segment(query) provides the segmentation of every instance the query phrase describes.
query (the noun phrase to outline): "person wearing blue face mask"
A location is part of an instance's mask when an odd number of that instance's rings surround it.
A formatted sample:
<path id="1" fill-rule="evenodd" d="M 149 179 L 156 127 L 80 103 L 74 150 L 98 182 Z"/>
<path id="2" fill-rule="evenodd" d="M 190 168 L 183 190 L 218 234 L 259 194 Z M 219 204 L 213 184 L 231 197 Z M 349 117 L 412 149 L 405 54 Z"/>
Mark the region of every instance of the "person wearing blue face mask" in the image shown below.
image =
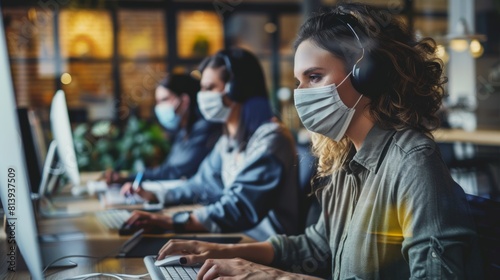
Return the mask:
<path id="1" fill-rule="evenodd" d="M 135 211 L 127 223 L 148 227 L 152 225 L 181 232 L 199 231 L 206 232 L 244 232 L 258 240 L 263 240 L 274 234 L 281 233 L 293 234 L 299 231 L 298 213 L 299 193 L 297 166 L 297 156 L 292 135 L 274 116 L 268 98 L 262 69 L 256 57 L 246 50 L 235 48 L 221 51 L 203 61 L 200 66 L 201 77 L 201 90 L 198 94 L 197 101 L 202 114 L 207 121 L 224 124 L 224 132 L 213 150 L 202 163 L 196 175 L 180 186 L 154 194 L 142 189 L 137 193 L 148 200 L 158 200 L 166 205 L 197 203 L 206 205 L 190 213 L 180 212 L 171 217 L 153 213 Z"/>
<path id="2" fill-rule="evenodd" d="M 178 112 L 183 101 L 182 100 L 187 98 L 186 94 L 181 95 L 180 97 L 176 97 L 170 90 L 165 88 L 162 86 L 157 88 L 155 94 L 157 102 L 154 111 L 159 123 L 167 130 L 175 133 L 178 129 L 181 123 L 182 118 L 186 112 Z"/>
<path id="3" fill-rule="evenodd" d="M 161 81 L 157 87 L 155 93 L 156 104 L 154 110 L 156 116 L 158 121 L 167 131 L 171 142 L 171 148 L 169 153 L 164 161 L 160 166 L 153 168 L 144 170 L 143 179 L 148 180 L 169 180 L 192 177 L 196 172 L 205 156 L 211 151 L 221 134 L 222 130 L 222 125 L 205 120 L 200 113 L 196 99 L 196 96 L 200 88 L 198 80 L 186 74 L 171 74 Z M 128 178 L 120 178 L 116 173 L 108 176 L 109 181 L 119 182 L 124 180 L 127 181 L 133 181 L 135 174 L 131 174 Z M 133 184 L 126 182 L 122 188 L 122 192 L 127 193 Z"/>

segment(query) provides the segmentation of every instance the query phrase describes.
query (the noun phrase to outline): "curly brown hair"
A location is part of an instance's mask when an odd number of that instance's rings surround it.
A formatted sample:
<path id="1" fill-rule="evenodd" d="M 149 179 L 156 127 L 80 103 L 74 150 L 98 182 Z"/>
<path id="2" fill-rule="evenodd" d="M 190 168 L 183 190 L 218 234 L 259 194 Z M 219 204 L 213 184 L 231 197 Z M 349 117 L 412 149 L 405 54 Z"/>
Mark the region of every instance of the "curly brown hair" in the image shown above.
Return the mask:
<path id="1" fill-rule="evenodd" d="M 417 41 L 414 36 L 396 16 L 388 11 L 362 4 L 355 3 L 340 4 L 329 11 L 312 16 L 302 25 L 295 43 L 295 49 L 305 40 L 309 40 L 344 61 L 347 74 L 362 54 L 361 44 L 366 52 L 365 56 L 375 57 L 374 70 L 384 75 L 377 74 L 377 87 L 379 91 L 376 95 L 359 92 L 370 98 L 369 109 L 370 116 L 376 124 L 386 129 L 404 130 L 409 128 L 418 130 L 432 138 L 431 131 L 439 127 L 439 119 L 436 114 L 441 106 L 444 90 L 443 86 L 447 80 L 443 73 L 443 63 L 435 56 L 436 45 L 435 41 L 428 37 Z M 313 151 L 319 158 L 318 172 L 320 177 L 330 175 L 341 167 L 351 147 L 350 141 L 345 137 L 337 142 L 316 133 L 313 137 Z M 343 21 L 337 19 L 348 14 L 356 22 L 350 23 L 360 37 L 358 42 L 353 33 Z"/>

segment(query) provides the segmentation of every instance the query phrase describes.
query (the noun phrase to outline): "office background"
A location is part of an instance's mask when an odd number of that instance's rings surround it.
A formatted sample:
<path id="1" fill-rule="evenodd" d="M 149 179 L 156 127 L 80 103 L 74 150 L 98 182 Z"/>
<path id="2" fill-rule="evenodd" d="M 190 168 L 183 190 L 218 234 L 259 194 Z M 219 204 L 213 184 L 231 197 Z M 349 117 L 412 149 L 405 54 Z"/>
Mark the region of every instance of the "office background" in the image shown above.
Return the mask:
<path id="1" fill-rule="evenodd" d="M 292 44 L 299 26 L 309 13 L 334 5 L 336 0 L 299 1 L 295 0 L 145 0 L 141 1 L 127 0 L 31 0 L 25 1 L 3 0 L 2 4 L 12 73 L 18 106 L 43 112 L 48 110 L 53 96 L 57 89 L 65 90 L 71 117 L 74 125 L 112 119 L 114 124 L 122 127 L 128 124 L 131 117 L 146 121 L 153 122 L 154 91 L 157 83 L 168 73 L 196 73 L 196 68 L 201 59 L 223 47 L 240 46 L 249 49 L 257 55 L 263 66 L 273 105 L 285 123 L 295 134 L 302 127 L 294 109 L 291 93 L 294 89 Z M 404 21 L 417 36 L 432 36 L 440 45 L 440 55 L 449 67 L 453 63 L 453 71 L 448 70 L 451 84 L 458 80 L 471 82 L 464 98 L 459 95 L 457 102 L 450 103 L 447 112 L 464 111 L 475 118 L 472 129 L 500 130 L 500 24 L 500 0 L 366 0 L 361 2 L 376 5 Z M 473 158 L 482 160 L 489 172 L 485 180 L 478 176 L 479 181 L 499 180 L 499 164 L 494 160 L 500 153 L 500 146 L 475 146 Z M 465 36 L 466 45 L 461 46 L 449 36 L 458 32 Z M 453 127 L 471 129 L 459 122 L 451 121 Z M 472 166 L 460 166 L 459 176 Z M 457 27 L 452 18 L 458 18 L 462 25 Z M 470 71 L 470 64 L 476 71 Z M 480 44 L 471 44 L 475 40 Z"/>

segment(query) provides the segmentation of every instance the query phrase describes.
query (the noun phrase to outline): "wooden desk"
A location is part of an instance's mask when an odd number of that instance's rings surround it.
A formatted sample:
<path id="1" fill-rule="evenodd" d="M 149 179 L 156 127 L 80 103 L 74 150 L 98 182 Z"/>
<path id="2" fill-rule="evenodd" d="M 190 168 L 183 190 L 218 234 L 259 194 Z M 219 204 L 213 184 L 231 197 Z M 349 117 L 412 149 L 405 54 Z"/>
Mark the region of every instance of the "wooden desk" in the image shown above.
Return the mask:
<path id="1" fill-rule="evenodd" d="M 87 198 L 83 200 L 72 200 L 68 205 L 68 207 L 88 211 L 85 215 L 77 217 L 67 218 L 43 219 L 38 221 L 39 234 L 43 236 L 78 232 L 84 234 L 74 240 L 45 243 L 41 244 L 42 250 L 56 251 L 60 255 L 84 255 L 97 257 L 97 259 L 81 258 L 68 258 L 79 265 L 73 268 L 57 269 L 50 269 L 45 273 L 46 279 L 63 279 L 79 275 L 98 272 L 107 273 L 142 274 L 148 273 L 141 258 L 115 258 L 124 242 L 128 240 L 130 236 L 119 236 L 117 232 L 108 230 L 98 221 L 93 212 L 103 209 L 96 198 Z M 29 274 L 20 260 L 21 256 L 17 256 L 18 267 L 15 273 L 8 272 L 6 267 L 8 246 L 4 229 L 0 225 L 0 260 L 2 264 L 0 270 L 0 279 L 29 279 Z M 193 206 L 181 206 L 165 209 L 166 214 L 193 208 Z M 237 235 L 243 237 L 242 242 L 253 242 L 252 239 L 242 234 L 231 234 L 231 236 Z M 222 234 L 197 234 L 197 236 L 225 236 Z M 166 234 L 154 236 L 170 237 L 174 234 Z"/>
<path id="2" fill-rule="evenodd" d="M 433 134 L 435 138 L 436 142 L 465 142 L 480 145 L 500 146 L 500 130 L 478 130 L 470 132 L 459 129 L 437 129 Z"/>

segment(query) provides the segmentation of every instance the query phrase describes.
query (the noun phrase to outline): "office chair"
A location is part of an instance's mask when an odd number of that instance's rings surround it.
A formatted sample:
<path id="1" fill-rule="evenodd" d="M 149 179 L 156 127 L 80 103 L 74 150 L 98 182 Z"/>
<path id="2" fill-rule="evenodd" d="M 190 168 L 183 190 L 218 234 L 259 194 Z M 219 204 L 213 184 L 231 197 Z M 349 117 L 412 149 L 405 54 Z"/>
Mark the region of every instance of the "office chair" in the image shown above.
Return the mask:
<path id="1" fill-rule="evenodd" d="M 478 236 L 481 255 L 483 262 L 485 279 L 500 279 L 500 202 L 495 201 L 485 198 L 467 194 L 466 197 L 468 201 L 471 213 L 475 223 Z"/>
<path id="2" fill-rule="evenodd" d="M 445 163 L 453 174 L 462 174 L 466 176 L 473 173 L 479 178 L 483 178 L 486 180 L 478 182 L 476 189 L 465 188 L 465 191 L 475 195 L 486 196 L 494 200 L 500 199 L 500 193 L 499 186 L 492 168 L 493 165 L 500 161 L 494 156 L 485 156 L 484 153 L 478 153 L 479 147 L 475 145 L 470 146 L 473 150 L 471 155 L 457 155 L 456 149 L 461 150 L 467 143 L 437 143 L 443 159 Z M 465 187 L 463 182 L 461 185 Z M 458 181 L 459 177 L 455 178 Z"/>
<path id="3" fill-rule="evenodd" d="M 316 173 L 317 164 L 317 160 L 311 153 L 310 148 L 310 144 L 297 144 L 296 146 L 298 155 L 299 187 L 299 197 L 300 201 L 299 208 L 299 214 L 300 232 L 304 231 L 306 227 L 316 223 L 319 217 L 321 210 L 321 208 L 318 200 L 314 194 L 312 194 L 312 189 L 311 180 Z"/>

